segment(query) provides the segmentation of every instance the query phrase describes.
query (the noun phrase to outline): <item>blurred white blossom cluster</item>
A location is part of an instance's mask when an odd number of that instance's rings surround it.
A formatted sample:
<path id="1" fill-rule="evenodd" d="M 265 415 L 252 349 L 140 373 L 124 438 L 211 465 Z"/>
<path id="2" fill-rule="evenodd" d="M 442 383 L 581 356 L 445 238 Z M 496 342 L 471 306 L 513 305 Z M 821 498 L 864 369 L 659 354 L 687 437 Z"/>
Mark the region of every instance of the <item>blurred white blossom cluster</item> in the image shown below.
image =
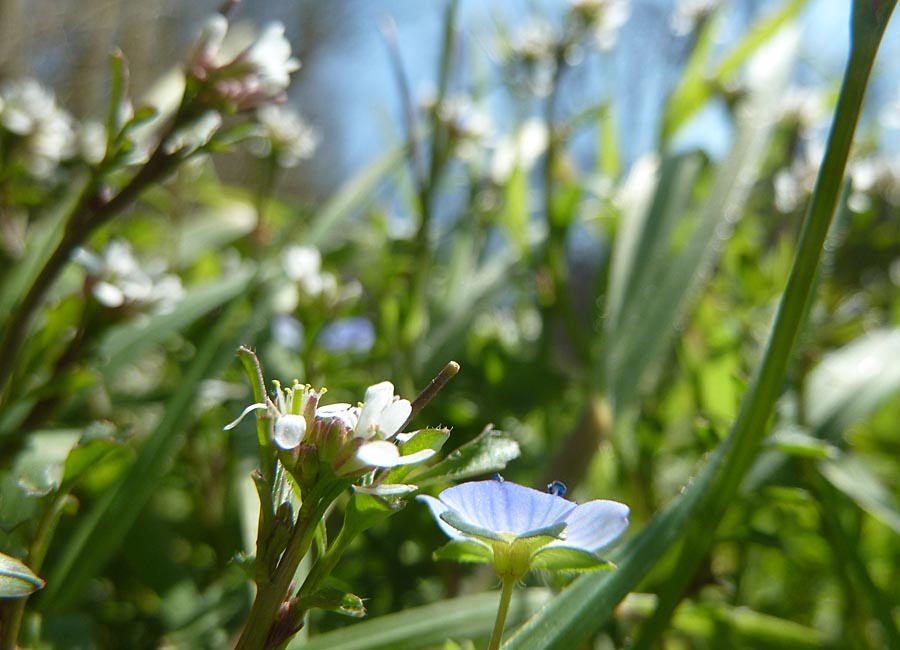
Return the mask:
<path id="1" fill-rule="evenodd" d="M 229 29 L 228 21 L 222 14 L 214 14 L 207 21 L 189 59 L 188 66 L 189 76 L 201 83 L 210 105 L 229 112 L 255 109 L 273 101 L 284 101 L 291 74 L 300 68 L 300 62 L 291 55 L 291 47 L 284 34 L 284 26 L 280 23 L 272 23 L 248 46 L 232 57 L 225 42 Z"/>
<path id="2" fill-rule="evenodd" d="M 19 149 L 29 173 L 39 178 L 47 178 L 53 174 L 60 162 L 75 156 L 78 151 L 77 125 L 69 113 L 57 105 L 54 94 L 34 79 L 27 78 L 7 82 L 0 86 L 0 126 L 19 141 Z"/>
<path id="3" fill-rule="evenodd" d="M 260 127 L 257 137 L 252 138 L 247 144 L 252 154 L 262 158 L 272 157 L 280 167 L 287 168 L 295 167 L 303 160 L 311 157 L 319 144 L 320 135 L 296 110 L 281 105 L 267 105 L 257 110 L 257 120 Z"/>
<path id="4" fill-rule="evenodd" d="M 126 240 L 116 239 L 109 242 L 100 254 L 95 254 L 82 247 L 75 251 L 74 260 L 87 271 L 87 285 L 95 299 L 106 307 L 115 308 L 126 306 L 149 310 L 159 313 L 169 312 L 185 296 L 180 277 L 167 271 L 166 264 L 161 260 L 154 260 L 142 265 L 136 257 L 130 244 Z"/>

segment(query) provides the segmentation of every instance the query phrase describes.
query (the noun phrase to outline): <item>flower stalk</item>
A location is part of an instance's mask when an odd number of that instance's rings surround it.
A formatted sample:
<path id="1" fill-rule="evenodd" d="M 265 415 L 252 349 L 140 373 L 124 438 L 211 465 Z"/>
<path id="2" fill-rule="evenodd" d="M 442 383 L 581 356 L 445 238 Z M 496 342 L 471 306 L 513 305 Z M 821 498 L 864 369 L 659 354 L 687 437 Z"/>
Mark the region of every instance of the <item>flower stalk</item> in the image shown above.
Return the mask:
<path id="1" fill-rule="evenodd" d="M 515 581 L 511 578 L 507 578 L 502 581 L 501 594 L 498 609 L 488 650 L 499 650 L 502 639 L 502 635 L 510 604 Z"/>

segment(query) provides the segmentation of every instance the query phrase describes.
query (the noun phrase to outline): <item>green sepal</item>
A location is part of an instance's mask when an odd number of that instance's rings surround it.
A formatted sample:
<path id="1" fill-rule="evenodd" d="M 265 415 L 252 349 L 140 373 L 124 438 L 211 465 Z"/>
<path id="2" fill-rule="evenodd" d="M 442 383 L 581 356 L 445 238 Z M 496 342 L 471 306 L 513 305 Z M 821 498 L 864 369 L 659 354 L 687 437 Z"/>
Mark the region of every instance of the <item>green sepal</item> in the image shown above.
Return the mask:
<path id="1" fill-rule="evenodd" d="M 0 553 L 0 598 L 23 598 L 43 588 L 45 584 L 44 580 L 37 576 L 26 565 L 16 558 Z"/>
<path id="2" fill-rule="evenodd" d="M 536 538 L 540 537 L 551 538 L 544 542 L 544 544 L 549 543 L 554 539 L 561 539 L 561 536 L 567 525 L 565 522 L 560 522 L 516 536 L 519 540 Z"/>
<path id="3" fill-rule="evenodd" d="M 451 510 L 448 510 L 440 514 L 440 518 L 448 524 L 462 533 L 468 536 L 488 540 L 504 542 L 509 542 L 508 538 L 497 532 L 475 526 L 470 523 Z"/>
<path id="4" fill-rule="evenodd" d="M 603 570 L 612 570 L 616 568 L 613 563 L 590 552 L 580 549 L 561 546 L 548 546 L 537 551 L 532 558 L 532 568 L 539 570 L 575 572 L 587 572 Z"/>
<path id="5" fill-rule="evenodd" d="M 472 540 L 453 540 L 433 553 L 434 560 L 444 560 L 457 562 L 478 563 L 493 563 L 494 559 L 493 552 L 491 548 L 479 542 Z"/>

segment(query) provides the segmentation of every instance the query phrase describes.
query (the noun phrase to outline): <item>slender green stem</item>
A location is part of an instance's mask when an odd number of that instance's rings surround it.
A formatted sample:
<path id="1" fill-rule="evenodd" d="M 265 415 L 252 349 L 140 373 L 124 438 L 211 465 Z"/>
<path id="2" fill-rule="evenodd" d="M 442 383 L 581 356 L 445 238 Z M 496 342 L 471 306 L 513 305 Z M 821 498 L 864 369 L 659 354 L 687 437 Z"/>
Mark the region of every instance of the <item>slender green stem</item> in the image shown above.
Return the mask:
<path id="1" fill-rule="evenodd" d="M 285 639 L 274 639 L 270 638 L 282 604 L 287 600 L 292 581 L 300 562 L 310 548 L 317 525 L 332 502 L 346 489 L 347 484 L 344 480 L 326 485 L 319 484 L 307 495 L 298 514 L 294 528 L 285 550 L 278 564 L 272 581 L 259 589 L 248 617 L 247 623 L 235 650 L 266 650 L 271 647 L 276 647 Z"/>
<path id="2" fill-rule="evenodd" d="M 502 587 L 500 600 L 491 639 L 487 650 L 498 650 L 500 647 L 504 627 L 508 612 L 514 586 L 515 586 L 515 580 L 510 578 L 505 578 L 502 583 Z"/>
<path id="3" fill-rule="evenodd" d="M 444 367 L 437 376 L 432 379 L 428 385 L 419 394 L 412 403 L 411 413 L 399 430 L 402 431 L 424 408 L 449 381 L 459 372 L 460 368 L 459 364 L 454 361 L 450 361 Z"/>

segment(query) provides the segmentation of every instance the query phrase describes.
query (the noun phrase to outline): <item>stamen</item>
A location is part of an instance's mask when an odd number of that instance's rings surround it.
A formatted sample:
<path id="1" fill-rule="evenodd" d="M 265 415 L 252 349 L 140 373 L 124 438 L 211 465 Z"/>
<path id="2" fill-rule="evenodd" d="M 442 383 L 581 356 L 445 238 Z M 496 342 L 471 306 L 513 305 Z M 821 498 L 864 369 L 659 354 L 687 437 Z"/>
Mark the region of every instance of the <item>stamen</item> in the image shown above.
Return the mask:
<path id="1" fill-rule="evenodd" d="M 554 481 L 547 485 L 547 491 L 554 496 L 563 497 L 565 496 L 567 489 L 563 483 L 559 481 Z"/>

